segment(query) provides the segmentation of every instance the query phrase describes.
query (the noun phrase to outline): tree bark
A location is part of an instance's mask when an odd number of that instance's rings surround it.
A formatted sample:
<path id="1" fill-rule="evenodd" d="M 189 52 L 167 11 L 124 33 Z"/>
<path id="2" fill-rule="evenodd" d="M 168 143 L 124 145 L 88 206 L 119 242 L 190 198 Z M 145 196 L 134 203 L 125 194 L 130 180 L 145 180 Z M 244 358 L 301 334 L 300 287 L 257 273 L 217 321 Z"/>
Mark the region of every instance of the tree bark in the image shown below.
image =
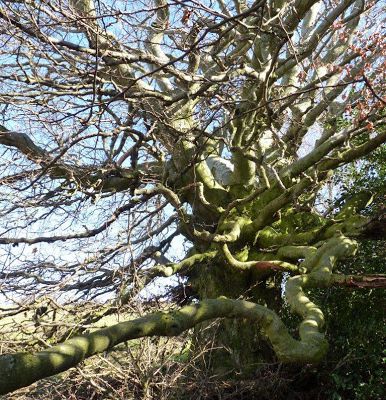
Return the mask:
<path id="1" fill-rule="evenodd" d="M 210 369 L 213 374 L 223 376 L 242 375 L 246 377 L 253 375 L 260 363 L 267 362 L 273 362 L 277 359 L 267 337 L 258 324 L 253 324 L 248 320 L 238 320 L 224 319 L 215 324 L 208 321 L 197 326 L 194 333 L 193 342 L 198 353 L 202 353 L 204 358 L 198 358 L 197 363 L 205 363 L 206 367 Z M 193 274 L 189 281 L 200 299 L 213 298 L 224 296 L 231 298 L 241 298 L 267 307 L 275 312 L 279 312 L 282 302 L 280 290 L 280 282 L 274 282 L 274 277 L 270 277 L 271 283 L 269 289 L 266 278 L 256 281 L 256 276 L 252 270 L 242 271 L 235 271 L 225 262 L 209 262 L 204 265 L 199 265 L 197 275 Z"/>

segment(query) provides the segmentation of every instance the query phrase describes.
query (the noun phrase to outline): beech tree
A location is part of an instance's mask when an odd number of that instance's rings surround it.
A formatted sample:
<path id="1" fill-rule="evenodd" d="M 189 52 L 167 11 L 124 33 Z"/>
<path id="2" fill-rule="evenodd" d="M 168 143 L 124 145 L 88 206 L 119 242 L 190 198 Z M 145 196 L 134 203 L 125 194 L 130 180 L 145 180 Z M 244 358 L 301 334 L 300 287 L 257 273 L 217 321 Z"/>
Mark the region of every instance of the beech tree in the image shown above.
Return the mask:
<path id="1" fill-rule="evenodd" d="M 354 267 L 351 275 L 338 273 L 337 265 L 355 254 L 361 238 L 383 239 L 386 233 L 382 188 L 363 190 L 342 199 L 331 179 L 344 165 L 362 165 L 364 157 L 386 143 L 385 114 L 385 44 L 378 25 L 382 17 L 382 1 L 352 0 L 302 0 L 102 1 L 84 0 L 64 1 L 0 1 L 0 49 L 1 249 L 0 286 L 3 318 L 33 309 L 42 297 L 80 314 L 78 327 L 35 352 L 18 352 L 11 348 L 0 355 L 0 393 L 6 393 L 73 367 L 88 357 L 126 341 L 145 336 L 174 336 L 192 328 L 197 344 L 211 331 L 202 329 L 208 321 L 222 317 L 216 336 L 217 349 L 212 353 L 214 368 L 247 372 L 252 365 L 268 357 L 261 343 L 268 343 L 269 355 L 284 363 L 313 364 L 322 361 L 329 347 L 323 332 L 324 311 L 312 301 L 311 289 L 338 286 L 357 289 L 385 287 L 385 276 L 360 274 Z M 87 334 L 86 327 L 153 288 L 159 277 L 176 277 L 173 301 L 189 305 L 150 314 Z M 288 306 L 301 319 L 296 337 L 281 319 L 281 309 Z M 84 302 L 94 302 L 94 309 L 81 310 Z"/>

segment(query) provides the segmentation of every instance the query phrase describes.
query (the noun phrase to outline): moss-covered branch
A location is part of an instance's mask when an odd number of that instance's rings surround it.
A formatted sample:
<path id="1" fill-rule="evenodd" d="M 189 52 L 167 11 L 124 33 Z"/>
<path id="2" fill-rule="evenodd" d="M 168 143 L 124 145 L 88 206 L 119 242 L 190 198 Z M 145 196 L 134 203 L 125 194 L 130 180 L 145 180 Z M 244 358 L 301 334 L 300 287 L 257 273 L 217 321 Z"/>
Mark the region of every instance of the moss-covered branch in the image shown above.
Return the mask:
<path id="1" fill-rule="evenodd" d="M 355 254 L 357 247 L 355 242 L 341 235 L 330 239 L 322 247 L 305 259 L 301 266 L 307 271 L 311 273 L 296 276 L 289 278 L 286 287 L 285 295 L 288 302 L 293 310 L 303 318 L 303 320 L 299 327 L 299 333 L 301 341 L 308 341 L 318 343 L 321 349 L 326 345 L 323 333 L 320 332 L 324 324 L 324 317 L 321 309 L 308 298 L 303 290 L 306 288 L 319 287 L 325 287 L 329 286 L 333 283 L 332 272 L 338 259 L 346 257 Z"/>
<path id="2" fill-rule="evenodd" d="M 194 254 L 177 263 L 172 263 L 164 265 L 157 265 L 152 268 L 149 273 L 147 277 L 146 282 L 148 282 L 152 279 L 156 277 L 169 277 L 177 273 L 183 273 L 189 270 L 196 264 L 202 262 L 207 259 L 214 258 L 218 253 L 216 249 L 212 251 L 206 251 L 208 252 Z"/>
<path id="3" fill-rule="evenodd" d="M 85 359 L 95 354 L 103 352 L 112 348 L 118 344 L 133 339 L 148 336 L 175 336 L 187 330 L 204 321 L 216 318 L 246 318 L 259 325 L 268 337 L 279 359 L 284 362 L 316 363 L 324 356 L 328 344 L 318 336 L 310 335 L 305 337 L 300 341 L 293 339 L 276 313 L 265 307 L 246 301 L 221 298 L 207 300 L 187 306 L 179 310 L 168 312 L 157 312 L 135 320 L 120 323 L 82 336 L 76 337 L 54 347 L 35 353 L 25 353 L 5 354 L 0 357 L 0 394 L 4 394 L 29 385 L 40 379 L 54 375 L 77 365 Z"/>
<path id="4" fill-rule="evenodd" d="M 250 223 L 250 219 L 243 217 L 239 217 L 235 220 L 229 221 L 224 222 L 219 228 L 225 233 L 211 233 L 207 231 L 202 231 L 194 230 L 194 236 L 199 239 L 206 242 L 224 243 L 229 242 L 236 242 L 242 233 L 242 229 Z"/>
<path id="5" fill-rule="evenodd" d="M 226 243 L 224 243 L 221 248 L 224 256 L 230 266 L 238 270 L 249 270 L 253 269 L 256 271 L 264 272 L 269 271 L 286 271 L 298 273 L 299 269 L 297 266 L 284 261 L 279 260 L 275 260 L 263 261 L 257 260 L 241 261 L 234 257 L 231 253 Z"/>
<path id="6" fill-rule="evenodd" d="M 339 285 L 354 287 L 378 287 L 385 284 L 385 276 L 360 277 L 331 274 L 336 262 L 340 258 L 352 255 L 356 249 L 356 243 L 343 236 L 338 236 L 331 239 L 316 251 L 306 251 L 306 269 L 309 273 L 290 278 L 286 286 L 286 296 L 293 309 L 304 318 L 299 328 L 300 340 L 295 340 L 288 332 L 285 326 L 275 312 L 263 306 L 246 301 L 223 298 L 205 300 L 197 304 L 193 304 L 178 310 L 167 312 L 158 312 L 130 321 L 120 323 L 82 336 L 76 337 L 54 347 L 35 353 L 25 353 L 5 354 L 0 356 L 0 394 L 4 394 L 28 385 L 40 379 L 54 375 L 73 367 L 92 355 L 106 351 L 121 343 L 132 339 L 149 336 L 176 336 L 204 321 L 216 318 L 242 318 L 258 324 L 261 329 L 268 337 L 279 360 L 283 362 L 308 363 L 318 363 L 326 353 L 328 345 L 321 330 L 324 320 L 322 311 L 307 298 L 302 289 L 306 288 Z M 186 261 L 193 262 L 197 259 L 193 256 Z"/>

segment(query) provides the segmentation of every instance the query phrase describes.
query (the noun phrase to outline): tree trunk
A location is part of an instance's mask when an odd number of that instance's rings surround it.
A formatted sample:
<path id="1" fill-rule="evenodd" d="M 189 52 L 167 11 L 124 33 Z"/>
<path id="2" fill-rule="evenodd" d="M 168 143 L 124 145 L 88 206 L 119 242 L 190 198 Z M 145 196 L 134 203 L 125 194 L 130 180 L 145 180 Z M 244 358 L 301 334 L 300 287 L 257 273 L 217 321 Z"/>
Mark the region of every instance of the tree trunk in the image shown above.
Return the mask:
<path id="1" fill-rule="evenodd" d="M 275 361 L 275 355 L 268 341 L 257 324 L 252 327 L 250 321 L 242 319 L 226 319 L 218 322 L 208 322 L 198 325 L 195 329 L 193 342 L 196 353 L 202 352 L 203 355 L 199 361 L 214 374 L 229 377 L 235 375 L 247 377 L 253 375 L 261 363 L 271 362 Z M 203 264 L 196 268 L 197 274 L 192 274 L 189 280 L 200 300 L 207 298 L 216 298 L 220 296 L 247 299 L 255 303 L 266 306 L 273 310 L 278 311 L 282 302 L 281 297 L 280 282 L 275 282 L 275 277 L 258 281 L 251 271 L 234 271 L 225 261 Z"/>

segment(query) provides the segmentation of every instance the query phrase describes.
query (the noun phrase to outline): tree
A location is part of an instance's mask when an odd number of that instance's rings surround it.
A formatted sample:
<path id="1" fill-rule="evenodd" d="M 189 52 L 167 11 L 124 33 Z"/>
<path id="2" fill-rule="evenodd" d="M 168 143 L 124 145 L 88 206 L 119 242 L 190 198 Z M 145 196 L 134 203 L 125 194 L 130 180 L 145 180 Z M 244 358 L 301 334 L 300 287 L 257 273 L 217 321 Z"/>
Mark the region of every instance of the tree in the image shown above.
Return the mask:
<path id="1" fill-rule="evenodd" d="M 324 311 L 307 296 L 310 289 L 336 286 L 359 288 L 385 287 L 385 276 L 357 274 L 337 273 L 336 264 L 356 254 L 358 238 L 385 238 L 384 208 L 368 214 L 372 201 L 385 194 L 368 188 L 346 197 L 326 200 L 334 173 L 343 166 L 358 162 L 386 142 L 384 105 L 385 45 L 376 26 L 382 12 L 382 1 L 347 0 L 175 1 L 132 2 L 79 0 L 73 1 L 0 1 L 1 35 L 1 91 L 2 123 L 0 133 L 2 156 L 1 195 L 2 295 L 12 306 L 2 309 L 3 317 L 35 308 L 35 298 L 46 298 L 78 311 L 82 319 L 76 337 L 37 352 L 10 352 L 0 356 L 0 393 L 6 393 L 76 365 L 85 358 L 133 338 L 156 335 L 172 336 L 216 318 L 225 318 L 215 339 L 221 348 L 213 356 L 213 368 L 247 373 L 259 361 L 274 358 L 286 363 L 319 363 L 329 348 L 323 332 Z M 158 312 L 91 333 L 84 333 L 86 325 L 112 313 L 161 277 L 179 276 L 181 282 L 173 292 L 179 300 L 192 304 L 169 312 Z M 286 303 L 301 319 L 298 338 L 293 336 L 280 316 Z M 96 311 L 80 312 L 80 303 L 100 298 L 110 302 Z M 195 343 L 205 340 L 208 330 L 195 329 Z"/>

